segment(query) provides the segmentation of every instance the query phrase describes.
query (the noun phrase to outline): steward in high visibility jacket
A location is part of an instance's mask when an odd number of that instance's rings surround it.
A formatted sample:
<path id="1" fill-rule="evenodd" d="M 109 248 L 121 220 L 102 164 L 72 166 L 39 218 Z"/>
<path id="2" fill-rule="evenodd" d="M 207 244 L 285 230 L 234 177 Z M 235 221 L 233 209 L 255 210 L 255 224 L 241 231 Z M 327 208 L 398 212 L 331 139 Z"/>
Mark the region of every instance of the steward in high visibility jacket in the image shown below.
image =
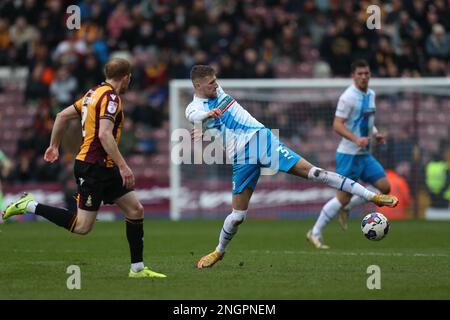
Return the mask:
<path id="1" fill-rule="evenodd" d="M 428 189 L 430 195 L 431 201 L 431 207 L 438 208 L 448 208 L 450 199 L 450 168 L 448 162 L 444 161 L 432 161 L 427 164 L 425 169 L 426 177 L 426 185 Z"/>

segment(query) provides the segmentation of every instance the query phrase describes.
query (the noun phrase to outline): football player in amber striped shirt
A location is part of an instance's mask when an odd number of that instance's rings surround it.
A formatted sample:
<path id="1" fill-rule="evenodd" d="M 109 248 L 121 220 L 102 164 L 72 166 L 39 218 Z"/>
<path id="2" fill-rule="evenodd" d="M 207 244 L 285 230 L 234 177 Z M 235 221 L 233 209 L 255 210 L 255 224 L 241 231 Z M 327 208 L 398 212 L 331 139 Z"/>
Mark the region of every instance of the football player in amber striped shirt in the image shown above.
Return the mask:
<path id="1" fill-rule="evenodd" d="M 70 120 L 81 120 L 82 130 L 82 143 L 74 164 L 74 172 L 78 188 L 78 212 L 71 212 L 65 209 L 53 207 L 36 202 L 33 195 L 27 193 L 7 208 L 3 217 L 7 220 L 10 216 L 30 213 L 40 215 L 59 226 L 63 227 L 74 233 L 85 235 L 91 231 L 96 220 L 98 210 L 102 202 L 106 204 L 116 203 L 125 214 L 126 222 L 126 233 L 129 244 L 131 257 L 131 266 L 128 277 L 166 277 L 165 275 L 152 271 L 143 264 L 143 243 L 144 233 L 143 229 L 144 215 L 144 210 L 133 189 L 135 182 L 133 173 L 118 149 L 119 140 L 124 116 L 120 97 L 128 88 L 131 78 L 131 67 L 129 61 L 115 57 L 106 63 L 105 68 L 106 81 L 92 88 L 80 99 L 57 115 L 52 132 L 50 144 L 44 155 L 45 161 L 52 163 L 58 159 L 59 155 L 58 149 L 67 124 Z"/>

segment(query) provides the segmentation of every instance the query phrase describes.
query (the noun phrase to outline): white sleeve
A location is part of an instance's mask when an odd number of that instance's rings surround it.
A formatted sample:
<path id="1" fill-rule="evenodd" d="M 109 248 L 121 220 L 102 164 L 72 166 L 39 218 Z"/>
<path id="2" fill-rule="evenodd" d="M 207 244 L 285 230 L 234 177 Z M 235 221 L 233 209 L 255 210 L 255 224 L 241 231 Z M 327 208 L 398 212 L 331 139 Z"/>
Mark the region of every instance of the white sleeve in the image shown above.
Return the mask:
<path id="1" fill-rule="evenodd" d="M 221 86 L 219 84 L 216 90 L 217 94 L 218 97 L 223 94 L 225 93 Z"/>
<path id="2" fill-rule="evenodd" d="M 338 103 L 336 111 L 335 116 L 346 119 L 348 118 L 351 112 L 352 108 L 350 104 L 345 100 L 341 97 L 340 96 Z"/>
<path id="3" fill-rule="evenodd" d="M 208 112 L 204 111 L 205 110 L 200 110 L 200 108 L 194 104 L 190 104 L 186 109 L 185 115 L 188 121 L 190 121 L 192 123 L 198 122 L 202 122 L 204 120 L 208 117 Z"/>

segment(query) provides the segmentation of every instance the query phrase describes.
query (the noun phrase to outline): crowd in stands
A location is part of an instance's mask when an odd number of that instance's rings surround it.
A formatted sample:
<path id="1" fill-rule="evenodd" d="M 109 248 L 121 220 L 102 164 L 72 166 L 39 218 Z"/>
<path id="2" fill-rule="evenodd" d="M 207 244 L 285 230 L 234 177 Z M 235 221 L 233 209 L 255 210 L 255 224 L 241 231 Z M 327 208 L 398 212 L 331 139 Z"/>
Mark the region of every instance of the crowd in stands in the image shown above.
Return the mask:
<path id="1" fill-rule="evenodd" d="M 0 65 L 13 67 L 26 66 L 29 72 L 24 93 L 26 107 L 36 110 L 33 125 L 22 129 L 14 157 L 17 161 L 16 179 L 23 181 L 53 179 L 59 175 L 42 169 L 40 158 L 48 143 L 54 115 L 64 107 L 69 105 L 85 91 L 103 80 L 102 66 L 112 54 L 119 52 L 133 60 L 132 90 L 125 97 L 128 120 L 124 127 L 122 150 L 126 155 L 158 153 L 157 144 L 148 134 L 152 129 L 168 127 L 168 81 L 175 78 L 188 78 L 191 66 L 195 64 L 212 64 L 218 72 L 218 78 L 241 78 L 348 77 L 351 61 L 358 58 L 368 59 L 375 77 L 414 77 L 445 76 L 450 68 L 450 4 L 444 0 L 393 0 L 389 1 L 325 0 L 143 0 L 85 0 L 77 2 L 81 13 L 81 29 L 69 30 L 66 25 L 68 15 L 65 10 L 73 1 L 3 0 L 0 4 Z M 366 28 L 367 6 L 376 4 L 381 8 L 381 29 Z"/>

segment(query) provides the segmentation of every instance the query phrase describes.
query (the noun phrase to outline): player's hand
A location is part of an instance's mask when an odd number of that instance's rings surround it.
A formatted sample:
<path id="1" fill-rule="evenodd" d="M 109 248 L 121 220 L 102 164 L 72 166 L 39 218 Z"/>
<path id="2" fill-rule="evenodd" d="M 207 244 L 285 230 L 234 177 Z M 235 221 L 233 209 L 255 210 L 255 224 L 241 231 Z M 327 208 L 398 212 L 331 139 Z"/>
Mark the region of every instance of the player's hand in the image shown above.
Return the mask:
<path id="1" fill-rule="evenodd" d="M 218 109 L 212 109 L 212 110 L 208 112 L 208 117 L 210 117 L 214 119 L 215 119 L 219 118 L 222 114 L 222 111 Z"/>
<path id="2" fill-rule="evenodd" d="M 49 146 L 45 152 L 44 156 L 44 160 L 51 163 L 55 162 L 59 157 L 59 153 L 58 148 L 51 146 Z"/>
<path id="3" fill-rule="evenodd" d="M 368 137 L 358 137 L 356 141 L 356 144 L 361 147 L 365 147 L 368 146 L 369 142 L 369 141 Z"/>
<path id="4" fill-rule="evenodd" d="M 377 133 L 376 135 L 375 133 L 375 138 L 377 143 L 380 144 L 384 144 L 386 143 L 386 139 L 385 135 L 381 133 Z"/>
<path id="5" fill-rule="evenodd" d="M 134 175 L 131 169 L 126 165 L 122 167 L 119 167 L 120 174 L 122 178 L 123 184 L 123 186 L 127 188 L 127 189 L 131 189 L 133 188 L 135 184 L 135 180 Z"/>
<path id="6" fill-rule="evenodd" d="M 193 128 L 191 131 L 191 137 L 193 141 L 197 142 L 202 140 L 203 134 L 202 130 L 198 130 L 200 129 Z"/>

